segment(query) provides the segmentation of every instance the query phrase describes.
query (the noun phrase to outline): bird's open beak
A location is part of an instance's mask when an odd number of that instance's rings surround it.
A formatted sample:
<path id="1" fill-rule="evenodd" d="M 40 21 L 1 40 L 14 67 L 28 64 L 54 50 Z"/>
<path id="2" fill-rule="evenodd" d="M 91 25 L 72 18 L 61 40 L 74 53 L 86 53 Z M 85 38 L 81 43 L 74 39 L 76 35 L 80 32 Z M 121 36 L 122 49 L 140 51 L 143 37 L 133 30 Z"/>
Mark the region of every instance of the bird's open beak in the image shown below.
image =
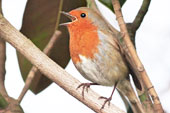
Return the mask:
<path id="1" fill-rule="evenodd" d="M 76 20 L 78 19 L 76 17 L 71 15 L 72 14 L 66 13 L 68 12 L 61 11 L 61 13 L 68 17 L 68 18 L 72 20 L 72 22 L 68 22 L 59 24 L 60 26 L 64 26 L 62 25 L 66 26 Z"/>

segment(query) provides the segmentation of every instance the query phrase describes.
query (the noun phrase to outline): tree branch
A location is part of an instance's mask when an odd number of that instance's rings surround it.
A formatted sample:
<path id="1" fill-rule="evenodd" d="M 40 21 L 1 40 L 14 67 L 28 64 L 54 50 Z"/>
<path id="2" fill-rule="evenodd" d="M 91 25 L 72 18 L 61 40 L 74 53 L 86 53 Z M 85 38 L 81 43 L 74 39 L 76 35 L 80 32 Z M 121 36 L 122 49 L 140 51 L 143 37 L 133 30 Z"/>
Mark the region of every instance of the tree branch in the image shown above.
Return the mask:
<path id="1" fill-rule="evenodd" d="M 0 38 L 0 93 L 3 97 L 7 98 L 5 97 L 8 97 L 8 95 L 5 88 L 4 84 L 5 76 L 5 72 L 6 74 L 5 68 L 6 54 L 6 44 L 4 40 Z M 2 1 L 0 0 L 0 14 L 2 14 Z"/>
<path id="2" fill-rule="evenodd" d="M 140 10 L 139 10 L 137 15 L 134 20 L 132 24 L 132 30 L 136 32 L 137 30 L 140 26 L 148 10 L 151 0 L 143 0 L 142 6 L 141 6 Z"/>
<path id="3" fill-rule="evenodd" d="M 80 85 L 80 82 L 69 74 L 62 68 L 49 58 L 42 52 L 27 38 L 17 30 L 1 15 L 0 18 L 0 37 L 1 37 L 12 45 L 22 54 L 34 65 L 47 77 L 53 81 L 61 87 L 71 95 L 73 96 L 80 101 L 96 112 L 101 112 L 100 109 L 102 107 L 104 100 L 99 100 L 99 95 L 93 91 L 94 90 L 89 89 L 88 93 L 85 94 L 85 98 L 83 98 L 81 94 L 82 90 L 82 88 L 76 90 L 77 86 Z M 106 108 L 102 110 L 102 113 L 125 113 L 125 112 L 116 107 L 112 104 L 110 104 L 110 107 L 104 107 Z"/>
<path id="4" fill-rule="evenodd" d="M 7 97 L 8 95 L 5 88 L 4 84 L 5 76 L 5 72 L 6 74 L 5 68 L 6 54 L 6 44 L 4 40 L 0 38 L 0 93 L 1 93 L 3 97 Z"/>
<path id="5" fill-rule="evenodd" d="M 117 0 L 112 0 L 112 1 L 114 8 L 114 9 L 121 32 L 123 35 L 123 40 L 126 45 L 126 47 L 125 51 L 127 55 L 131 58 L 131 61 L 135 63 L 136 67 L 136 68 L 140 74 L 142 79 L 144 82 L 152 99 L 154 103 L 155 111 L 161 113 L 163 113 L 163 109 L 160 102 L 159 98 L 147 74 L 138 56 L 137 55 L 137 54 L 133 45 L 130 39 L 130 37 L 128 33 L 126 25 L 123 18 L 121 10 L 119 1 Z"/>
<path id="6" fill-rule="evenodd" d="M 26 80 L 25 85 L 19 97 L 18 98 L 18 102 L 20 103 L 28 90 L 32 82 L 32 81 L 34 78 L 36 74 L 39 70 L 34 66 L 33 66 L 30 71 L 28 75 Z M 48 57 L 51 51 L 54 46 L 55 43 L 58 39 L 61 34 L 61 32 L 59 31 L 55 31 L 53 35 L 47 45 L 44 49 L 43 51 L 45 55 L 46 54 Z"/>
<path id="7" fill-rule="evenodd" d="M 143 2 L 140 9 L 139 10 L 133 22 L 131 23 L 127 23 L 127 26 L 130 37 L 134 45 L 135 45 L 135 38 L 136 32 L 140 26 L 143 21 L 144 18 L 147 12 L 150 5 L 151 0 L 143 0 Z"/>

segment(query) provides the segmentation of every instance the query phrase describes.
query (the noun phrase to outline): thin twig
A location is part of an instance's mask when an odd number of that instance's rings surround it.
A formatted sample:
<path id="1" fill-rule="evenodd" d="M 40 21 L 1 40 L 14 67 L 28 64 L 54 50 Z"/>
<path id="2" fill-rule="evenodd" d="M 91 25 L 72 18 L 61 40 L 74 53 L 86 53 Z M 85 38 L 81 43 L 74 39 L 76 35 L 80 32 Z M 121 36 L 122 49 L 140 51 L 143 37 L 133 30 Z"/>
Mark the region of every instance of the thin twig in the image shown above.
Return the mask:
<path id="1" fill-rule="evenodd" d="M 127 23 L 127 26 L 130 37 L 134 45 L 135 45 L 135 38 L 136 32 L 140 26 L 143 21 L 146 14 L 149 8 L 151 0 L 143 0 L 143 2 L 134 20 L 132 23 Z"/>
<path id="2" fill-rule="evenodd" d="M 5 75 L 6 71 L 5 70 L 6 52 L 6 43 L 0 36 L 0 113 L 23 113 L 23 111 L 21 107 L 18 103 L 17 100 L 14 99 L 8 96 L 6 89 L 4 85 Z M 2 17 L 2 1 L 0 0 L 0 17 Z"/>
<path id="3" fill-rule="evenodd" d="M 0 94 L 1 92 L 2 96 L 7 97 L 8 95 L 5 88 L 4 84 L 5 76 L 5 72 L 6 74 L 5 68 L 6 54 L 6 44 L 4 40 L 0 38 Z"/>
<path id="4" fill-rule="evenodd" d="M 102 107 L 104 100 L 100 100 L 98 99 L 100 96 L 92 90 L 90 89 L 89 88 L 88 93 L 85 93 L 85 97 L 84 100 L 81 94 L 82 92 L 82 88 L 76 90 L 77 86 L 80 85 L 80 82 L 72 76 L 66 72 L 66 71 L 53 61 L 46 55 L 42 52 L 27 38 L 12 26 L 5 18 L 0 15 L 0 38 L 1 36 L 4 40 L 8 42 L 13 46 L 24 56 L 34 65 L 47 77 L 51 80 L 53 81 L 66 91 L 71 95 L 77 99 L 96 112 L 101 112 L 100 109 Z M 126 113 L 112 104 L 110 104 L 110 107 L 105 106 L 105 107 L 102 111 L 102 113 Z"/>
<path id="5" fill-rule="evenodd" d="M 0 113 L 13 113 L 11 112 L 16 111 L 18 113 L 23 113 L 22 108 L 19 106 L 18 101 L 8 96 L 6 89 L 4 85 L 5 75 L 5 69 L 6 53 L 6 45 L 5 41 L 1 38 L 0 39 Z"/>
<path id="6" fill-rule="evenodd" d="M 19 104 L 20 103 L 28 90 L 32 82 L 32 81 L 34 78 L 38 70 L 35 66 L 33 66 L 30 71 L 28 75 L 26 80 L 25 85 L 21 93 L 20 94 L 20 95 L 17 100 L 18 100 Z M 61 32 L 59 31 L 55 31 L 53 35 L 47 45 L 44 49 L 43 51 L 45 55 L 46 54 L 48 57 L 51 51 L 54 46 L 55 43 L 58 39 L 61 34 Z"/>
<path id="7" fill-rule="evenodd" d="M 124 36 L 123 39 L 126 45 L 127 49 L 124 49 L 127 51 L 125 51 L 130 57 L 135 64 L 138 71 L 141 75 L 141 77 L 145 84 L 148 89 L 148 91 L 150 95 L 151 96 L 154 103 L 155 109 L 155 111 L 161 113 L 163 112 L 163 108 L 162 107 L 158 96 L 146 72 L 145 69 L 140 60 L 139 57 L 138 57 L 134 47 L 130 39 L 130 37 L 128 33 L 126 25 L 123 18 L 121 10 L 119 1 L 117 0 L 112 0 L 112 1 L 114 8 L 114 9 L 121 32 Z"/>
<path id="8" fill-rule="evenodd" d="M 133 31 L 137 31 L 137 30 L 140 26 L 147 12 L 150 5 L 151 0 L 143 0 L 143 1 L 142 5 L 137 14 L 137 15 L 134 20 L 132 24 L 132 29 Z"/>
<path id="9" fill-rule="evenodd" d="M 4 84 L 5 76 L 5 72 L 6 74 L 5 68 L 6 54 L 6 44 L 4 40 L 0 38 L 0 92 L 3 97 L 7 98 L 8 96 L 8 95 L 5 88 Z M 2 1 L 0 0 L 0 14 L 2 14 Z"/>

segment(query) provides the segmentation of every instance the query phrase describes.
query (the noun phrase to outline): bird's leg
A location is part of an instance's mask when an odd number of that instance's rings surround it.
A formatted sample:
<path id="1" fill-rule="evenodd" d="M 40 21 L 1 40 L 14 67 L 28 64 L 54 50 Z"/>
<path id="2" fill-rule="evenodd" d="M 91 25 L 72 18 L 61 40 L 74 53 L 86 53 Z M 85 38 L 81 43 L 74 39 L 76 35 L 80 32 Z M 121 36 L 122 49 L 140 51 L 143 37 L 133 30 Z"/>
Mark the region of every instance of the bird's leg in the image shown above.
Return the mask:
<path id="1" fill-rule="evenodd" d="M 98 98 L 101 99 L 105 99 L 105 100 L 100 110 L 102 110 L 105 106 L 107 102 L 110 107 L 110 102 L 112 99 L 113 94 L 116 88 L 118 82 L 116 82 L 114 86 L 113 90 L 110 97 L 109 98 L 101 96 L 101 97 Z"/>
<path id="2" fill-rule="evenodd" d="M 84 90 L 86 89 L 87 93 L 88 91 L 88 87 L 89 89 L 91 85 L 100 85 L 96 83 L 81 83 L 77 88 L 77 89 L 81 87 L 83 87 L 82 91 L 82 95 L 84 99 Z"/>

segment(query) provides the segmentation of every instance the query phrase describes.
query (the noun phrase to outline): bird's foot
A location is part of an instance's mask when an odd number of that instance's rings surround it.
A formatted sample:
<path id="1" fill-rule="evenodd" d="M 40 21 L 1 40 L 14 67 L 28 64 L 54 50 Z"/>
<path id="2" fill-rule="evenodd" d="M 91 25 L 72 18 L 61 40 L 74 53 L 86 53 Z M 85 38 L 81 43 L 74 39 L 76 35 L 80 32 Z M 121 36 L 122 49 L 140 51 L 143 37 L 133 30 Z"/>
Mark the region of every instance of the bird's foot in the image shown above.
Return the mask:
<path id="1" fill-rule="evenodd" d="M 110 106 L 110 102 L 112 99 L 113 94 L 116 88 L 118 82 L 116 82 L 110 97 L 108 98 L 102 96 L 98 98 L 101 99 L 105 99 L 105 100 L 100 110 L 104 109 L 104 108 L 107 102 L 109 107 Z"/>
<path id="2" fill-rule="evenodd" d="M 84 99 L 84 90 L 86 89 L 87 93 L 88 91 L 88 87 L 89 89 L 91 85 L 99 85 L 96 83 L 82 83 L 76 88 L 79 89 L 81 87 L 83 87 L 82 91 L 82 95 Z"/>
<path id="3" fill-rule="evenodd" d="M 109 97 L 109 98 L 101 96 L 101 97 L 98 98 L 101 99 L 105 99 L 105 100 L 100 110 L 104 109 L 104 108 L 107 102 L 109 107 L 110 106 L 110 102 L 112 99 L 112 97 Z"/>

